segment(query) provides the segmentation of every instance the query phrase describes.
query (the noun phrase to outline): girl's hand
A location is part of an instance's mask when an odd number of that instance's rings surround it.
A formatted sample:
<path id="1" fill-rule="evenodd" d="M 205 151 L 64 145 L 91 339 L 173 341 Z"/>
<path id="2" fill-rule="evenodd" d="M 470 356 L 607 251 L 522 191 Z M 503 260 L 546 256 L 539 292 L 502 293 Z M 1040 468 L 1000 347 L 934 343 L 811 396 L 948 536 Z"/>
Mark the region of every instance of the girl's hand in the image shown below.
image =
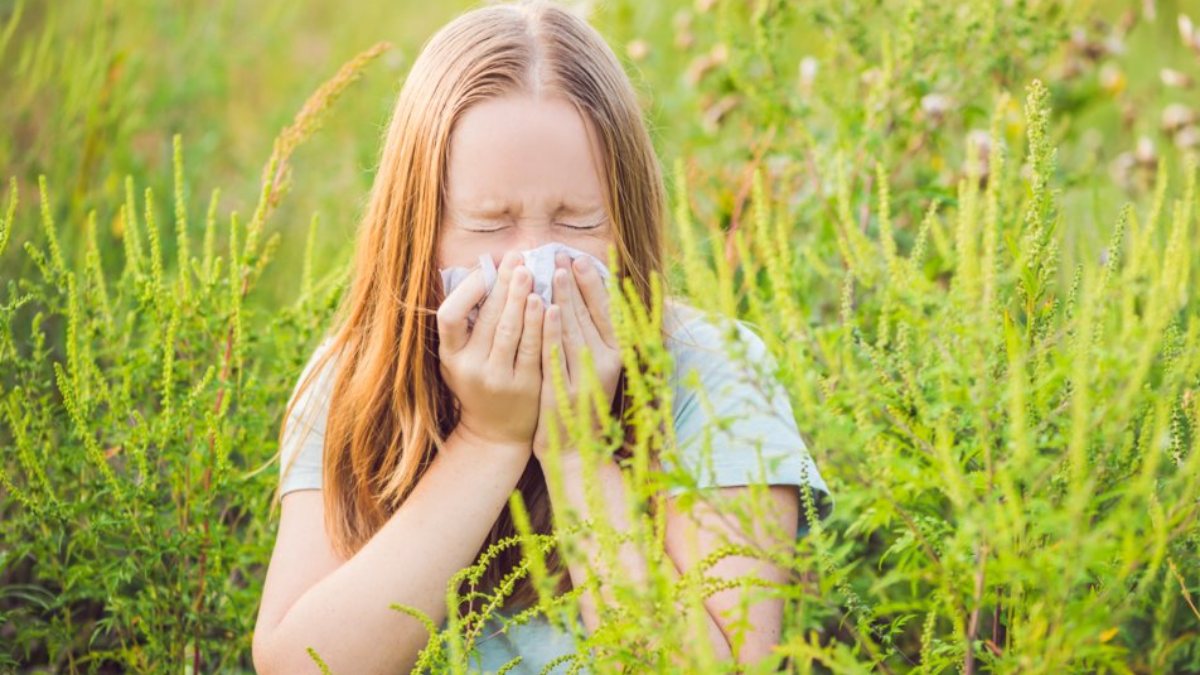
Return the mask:
<path id="1" fill-rule="evenodd" d="M 595 372 L 605 399 L 611 407 L 622 369 L 619 347 L 610 316 L 608 290 L 598 270 L 588 260 L 580 258 L 572 262 L 567 254 L 560 252 L 556 258 L 556 268 L 553 279 L 553 302 L 546 312 L 541 347 L 541 368 L 542 378 L 539 420 L 533 441 L 533 452 L 540 462 L 548 451 L 550 425 L 557 423 L 564 446 L 568 443 L 566 428 L 560 419 L 553 380 L 553 368 L 562 368 L 570 403 L 569 410 L 575 410 L 581 386 L 584 349 L 590 350 Z M 558 364 L 552 362 L 551 349 L 555 344 L 559 350 Z M 592 419 L 597 436 L 602 432 L 597 418 Z"/>
<path id="2" fill-rule="evenodd" d="M 501 262 L 494 290 L 483 303 L 473 328 L 468 333 L 467 316 L 486 291 L 481 272 L 476 269 L 448 295 L 437 311 L 440 368 L 443 378 L 460 402 L 460 417 L 456 429 L 481 443 L 527 451 L 531 448 L 539 414 L 543 304 L 541 297 L 531 292 L 532 275 L 516 252 L 508 252 Z"/>

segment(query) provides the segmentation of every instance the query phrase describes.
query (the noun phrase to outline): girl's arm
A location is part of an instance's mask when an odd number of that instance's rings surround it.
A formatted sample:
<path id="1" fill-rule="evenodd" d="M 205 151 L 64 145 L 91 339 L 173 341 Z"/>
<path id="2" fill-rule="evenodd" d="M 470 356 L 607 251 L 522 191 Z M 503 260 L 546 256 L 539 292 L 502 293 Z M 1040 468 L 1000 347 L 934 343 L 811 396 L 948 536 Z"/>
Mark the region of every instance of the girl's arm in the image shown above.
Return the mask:
<path id="1" fill-rule="evenodd" d="M 554 503 L 554 490 L 550 491 L 553 512 L 559 519 L 568 507 L 579 514 L 581 519 L 595 518 L 610 523 L 617 532 L 628 531 L 631 527 L 627 510 L 627 491 L 622 481 L 621 470 L 613 461 L 600 461 L 596 477 L 607 512 L 602 515 L 590 514 L 584 495 L 582 457 L 578 452 L 570 451 L 560 455 L 566 503 Z M 625 541 L 618 550 L 616 563 L 622 577 L 628 579 L 635 585 L 643 585 L 648 577 L 648 562 L 634 541 Z M 726 660 L 732 657 L 730 644 L 720 626 L 707 610 L 699 619 L 703 624 L 714 658 L 718 660 Z M 579 597 L 580 613 L 588 633 L 594 633 L 600 622 L 593 594 L 584 592 Z M 585 536 L 579 542 L 589 561 L 600 563 L 600 544 L 594 538 Z M 588 577 L 588 567 L 578 562 L 568 563 L 568 571 L 575 587 L 583 586 Z M 672 583 L 681 575 L 672 557 L 667 555 L 666 571 Z M 601 584 L 600 591 L 605 603 L 615 605 L 615 599 L 607 584 Z M 679 606 L 679 612 L 685 612 L 686 608 Z"/>
<path id="2" fill-rule="evenodd" d="M 426 613 L 438 625 L 446 618 L 446 586 L 454 574 L 473 562 L 487 534 L 505 505 L 532 455 L 529 447 L 487 445 L 456 429 L 399 510 L 356 554 L 346 561 L 334 555 L 325 531 L 322 493 L 315 491 L 296 491 L 283 497 L 280 526 L 265 585 L 253 641 L 253 660 L 256 671 L 263 674 L 316 672 L 318 668 L 305 649 L 312 646 L 333 672 L 393 673 L 410 671 L 430 635 L 416 618 L 389 608 L 391 602 L 411 605 Z"/>
<path id="3" fill-rule="evenodd" d="M 677 508 L 673 499 L 667 499 L 665 544 L 667 564 L 664 569 L 672 583 L 685 571 L 726 542 L 786 551 L 799 518 L 798 490 L 789 485 L 769 485 L 766 508 L 768 517 L 755 524 L 754 532 L 745 532 L 713 506 L 697 503 L 690 513 Z M 723 662 L 735 657 L 739 664 L 754 664 L 772 656 L 774 646 L 779 642 L 784 602 L 781 598 L 766 598 L 750 604 L 747 618 L 751 624 L 736 655 L 732 654 L 731 641 L 740 617 L 740 589 L 726 589 L 705 598 L 703 616 L 689 620 L 702 622 L 713 659 Z M 630 528 L 627 510 L 627 491 L 619 468 L 612 460 L 599 462 L 596 479 L 606 506 L 604 517 L 619 533 Z M 790 571 L 759 559 L 741 556 L 729 556 L 711 567 L 707 577 L 733 579 L 749 576 L 780 584 L 790 581 Z M 578 452 L 565 452 L 560 457 L 566 504 L 551 501 L 556 518 L 568 507 L 587 518 L 591 517 L 584 497 L 582 459 Z M 616 562 L 621 574 L 637 585 L 644 584 L 648 576 L 648 563 L 633 541 L 621 543 Z M 580 613 L 589 634 L 599 626 L 599 618 L 592 593 L 582 593 L 580 597 Z M 736 500 L 747 492 L 744 486 L 727 486 L 719 488 L 718 503 Z M 583 586 L 590 572 L 585 565 L 568 563 L 568 571 L 575 586 Z M 584 537 L 580 542 L 588 560 L 598 563 L 600 546 L 592 537 Z M 607 585 L 601 583 L 600 590 L 604 602 L 612 604 L 616 601 Z M 680 616 L 686 616 L 687 608 L 682 603 L 676 608 Z"/>

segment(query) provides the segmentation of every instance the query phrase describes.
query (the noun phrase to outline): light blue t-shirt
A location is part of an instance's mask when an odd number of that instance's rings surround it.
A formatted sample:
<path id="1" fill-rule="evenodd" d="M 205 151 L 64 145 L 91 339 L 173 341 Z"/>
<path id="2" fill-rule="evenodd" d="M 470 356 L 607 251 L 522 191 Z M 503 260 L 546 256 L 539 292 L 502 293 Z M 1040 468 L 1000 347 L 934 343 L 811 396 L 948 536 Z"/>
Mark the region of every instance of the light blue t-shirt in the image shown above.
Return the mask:
<path id="1" fill-rule="evenodd" d="M 671 377 L 675 433 L 680 458 L 699 489 L 754 484 L 811 486 L 819 519 L 832 513 L 834 501 L 797 429 L 791 406 L 783 387 L 772 378 L 774 362 L 760 337 L 742 320 L 716 319 L 688 306 L 670 300 L 663 305 L 667 335 L 665 345 L 675 361 Z M 325 420 L 333 367 L 332 362 L 298 400 L 287 422 L 281 455 L 281 496 L 296 489 L 320 489 Z M 538 673 L 550 660 L 576 651 L 574 638 L 540 615 L 521 625 L 511 624 L 505 632 L 498 632 L 501 623 L 497 617 L 486 622 L 471 659 L 472 667 L 492 673 L 519 655 L 523 661 L 511 673 Z M 809 530 L 802 503 L 796 537 L 804 537 Z M 701 465 L 706 434 L 710 436 L 710 463 Z M 302 381 L 328 343 L 322 343 L 301 376 Z M 672 497 L 686 491 L 687 486 L 676 486 L 667 491 Z M 699 379 L 698 389 L 688 385 L 692 370 Z M 726 337 L 729 328 L 736 327 L 736 339 Z M 563 664 L 550 672 L 567 672 L 568 664 Z M 702 390 L 711 408 L 711 416 L 701 396 Z M 743 350 L 745 355 L 736 359 L 730 354 Z"/>

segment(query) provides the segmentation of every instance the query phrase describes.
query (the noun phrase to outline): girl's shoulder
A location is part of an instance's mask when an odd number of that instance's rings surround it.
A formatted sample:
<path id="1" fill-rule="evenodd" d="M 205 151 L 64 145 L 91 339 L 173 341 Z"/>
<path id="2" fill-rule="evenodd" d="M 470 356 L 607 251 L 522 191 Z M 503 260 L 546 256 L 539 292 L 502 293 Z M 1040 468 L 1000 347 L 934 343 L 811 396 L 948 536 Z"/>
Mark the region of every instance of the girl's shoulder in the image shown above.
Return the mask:
<path id="1" fill-rule="evenodd" d="M 297 400 L 297 404 L 306 403 L 310 405 L 313 400 L 328 397 L 336 370 L 339 356 L 335 354 L 325 358 L 333 347 L 334 339 L 333 335 L 326 335 L 317 345 L 310 355 L 294 385 L 291 398 L 296 399 L 302 385 L 308 384 L 304 389 L 303 396 Z M 320 372 L 312 372 L 320 365 Z"/>
<path id="2" fill-rule="evenodd" d="M 677 362 L 727 357 L 732 350 L 746 350 L 746 355 L 752 358 L 762 358 L 766 352 L 766 347 L 757 329 L 744 320 L 727 316 L 718 312 L 702 310 L 677 298 L 665 298 L 663 304 L 663 323 L 664 345 L 675 358 Z"/>
<path id="3" fill-rule="evenodd" d="M 315 347 L 294 383 L 288 404 L 287 424 L 292 425 L 303 419 L 306 428 L 314 425 L 323 432 L 324 420 L 327 414 L 340 358 L 340 354 L 331 354 L 335 341 L 333 336 L 325 336 Z"/>

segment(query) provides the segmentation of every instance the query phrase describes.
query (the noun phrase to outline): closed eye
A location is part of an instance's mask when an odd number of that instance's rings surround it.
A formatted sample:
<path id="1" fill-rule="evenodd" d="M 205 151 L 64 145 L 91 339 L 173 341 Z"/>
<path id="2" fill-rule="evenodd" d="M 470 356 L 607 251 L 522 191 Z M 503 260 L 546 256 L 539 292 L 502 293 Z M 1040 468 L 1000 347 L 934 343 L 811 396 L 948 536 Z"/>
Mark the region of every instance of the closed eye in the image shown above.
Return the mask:
<path id="1" fill-rule="evenodd" d="M 594 230 L 600 228 L 602 223 L 586 226 L 574 225 L 566 223 L 555 223 L 555 225 L 569 229 L 576 230 Z M 503 226 L 489 229 L 468 229 L 467 231 L 475 233 L 492 233 L 501 231 L 506 228 Z"/>

